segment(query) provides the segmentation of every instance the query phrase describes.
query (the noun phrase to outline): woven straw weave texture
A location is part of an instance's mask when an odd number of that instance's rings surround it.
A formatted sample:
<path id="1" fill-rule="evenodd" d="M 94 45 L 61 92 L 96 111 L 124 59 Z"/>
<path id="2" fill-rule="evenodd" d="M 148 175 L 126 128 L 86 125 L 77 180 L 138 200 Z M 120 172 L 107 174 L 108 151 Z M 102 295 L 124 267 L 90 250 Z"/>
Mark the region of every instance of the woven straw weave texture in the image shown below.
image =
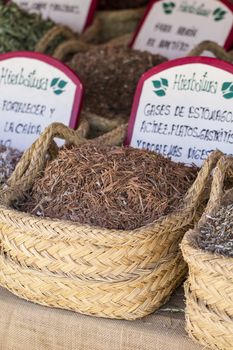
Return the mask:
<path id="1" fill-rule="evenodd" d="M 186 233 L 182 243 L 182 249 L 184 257 L 189 267 L 189 277 L 185 287 L 186 291 L 187 307 L 186 311 L 187 329 L 191 337 L 201 343 L 202 345 L 209 346 L 213 349 L 228 350 L 232 349 L 233 339 L 233 258 L 226 257 L 209 252 L 201 250 L 198 245 L 197 240 L 199 232 L 197 228 Z M 205 224 L 206 216 L 213 215 L 217 212 L 221 205 L 227 205 L 233 202 L 233 192 L 231 188 L 224 192 L 224 186 L 228 178 L 232 178 L 233 158 L 222 157 L 218 163 L 214 173 L 210 199 L 205 212 L 199 224 L 200 226 Z"/>
<path id="2" fill-rule="evenodd" d="M 123 141 L 126 129 L 125 125 L 95 140 L 88 141 L 84 138 L 86 131 L 85 127 L 80 128 L 77 133 L 58 123 L 48 128 L 24 155 L 9 181 L 9 189 L 1 195 L 5 204 L 0 207 L 0 239 L 1 243 L 0 276 L 0 284 L 19 296 L 44 305 L 73 310 L 90 315 L 113 318 L 134 319 L 141 317 L 153 312 L 167 300 L 175 289 L 182 281 L 186 273 L 186 265 L 182 257 L 179 245 L 187 229 L 192 227 L 200 215 L 200 210 L 206 197 L 206 190 L 209 184 L 211 172 L 220 156 L 220 152 L 214 152 L 205 163 L 183 201 L 182 208 L 142 228 L 130 231 L 111 230 L 59 220 L 43 219 L 12 210 L 10 206 L 13 200 L 20 198 L 21 194 L 30 189 L 36 177 L 44 168 L 47 152 L 56 157 L 57 149 L 54 144 L 54 138 L 59 136 L 68 141 L 77 145 L 84 142 L 99 142 L 107 144 L 119 144 Z"/>

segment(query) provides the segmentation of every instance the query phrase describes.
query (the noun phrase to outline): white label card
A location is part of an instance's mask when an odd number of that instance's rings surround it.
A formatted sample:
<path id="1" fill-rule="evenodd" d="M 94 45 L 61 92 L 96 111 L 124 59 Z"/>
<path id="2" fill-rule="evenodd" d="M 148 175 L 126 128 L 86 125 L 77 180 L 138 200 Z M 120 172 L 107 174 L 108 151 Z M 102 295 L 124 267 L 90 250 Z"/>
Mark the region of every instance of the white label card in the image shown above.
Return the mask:
<path id="1" fill-rule="evenodd" d="M 37 53 L 19 52 L 5 54 L 0 56 L 0 144 L 7 146 L 16 148 L 23 151 L 31 145 L 48 125 L 54 122 L 60 122 L 73 128 L 77 127 L 79 114 L 83 93 L 83 88 L 78 76 L 62 63 L 45 55 Z"/>
<path id="2" fill-rule="evenodd" d="M 141 78 L 136 92 L 127 135 L 126 144 L 133 147 L 157 152 L 169 157 L 174 161 L 190 164 L 194 163 L 200 166 L 212 151 L 218 149 L 227 154 L 233 154 L 233 65 L 217 59 L 204 57 L 178 59 L 162 64 L 152 69 Z"/>
<path id="3" fill-rule="evenodd" d="M 151 2 L 144 18 L 139 26 L 133 39 L 131 45 L 135 49 L 150 52 L 156 54 L 160 54 L 170 59 L 182 57 L 186 55 L 198 44 L 206 40 L 211 40 L 228 49 L 232 48 L 233 42 L 233 4 L 228 0 L 156 0 Z"/>
<path id="4" fill-rule="evenodd" d="M 76 32 L 81 33 L 92 21 L 94 14 L 97 2 L 97 0 L 14 0 L 20 7 L 29 12 L 34 13 L 41 13 L 44 19 L 51 18 L 54 22 L 68 26 Z"/>

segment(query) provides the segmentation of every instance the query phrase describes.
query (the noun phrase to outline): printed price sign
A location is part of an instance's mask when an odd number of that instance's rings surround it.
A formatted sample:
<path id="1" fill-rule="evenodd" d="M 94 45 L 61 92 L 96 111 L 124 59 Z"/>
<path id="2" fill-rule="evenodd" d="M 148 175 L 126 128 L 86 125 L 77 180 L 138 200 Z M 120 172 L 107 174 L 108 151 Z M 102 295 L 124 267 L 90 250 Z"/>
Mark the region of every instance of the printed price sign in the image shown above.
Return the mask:
<path id="1" fill-rule="evenodd" d="M 44 19 L 50 18 L 55 22 L 61 24 L 66 25 L 71 28 L 76 32 L 81 33 L 86 27 L 90 25 L 93 19 L 95 11 L 97 4 L 97 0 L 14 0 L 19 6 L 28 12 L 36 13 L 40 13 Z"/>
<path id="2" fill-rule="evenodd" d="M 45 55 L 38 53 L 20 52 L 1 54 L 0 57 L 0 144 L 17 148 L 22 151 L 29 147 L 38 137 L 45 128 L 53 122 L 61 122 L 73 128 L 77 128 L 79 112 L 82 100 L 83 92 L 83 87 L 78 77 L 66 66 L 62 63 Z"/>
<path id="3" fill-rule="evenodd" d="M 218 149 L 227 154 L 232 154 L 233 146 L 233 65 L 217 59 L 204 57 L 194 57 L 190 58 L 183 58 L 161 64 L 144 74 L 139 82 L 136 93 L 132 111 L 126 140 L 126 144 L 133 147 L 157 152 L 169 157 L 174 161 L 201 165 L 212 151 Z"/>
<path id="4" fill-rule="evenodd" d="M 146 13 L 132 41 L 131 46 L 135 49 L 163 55 L 168 58 L 172 59 L 185 56 L 195 46 L 205 40 L 210 40 L 215 42 L 229 50 L 233 44 L 233 4 L 228 0 L 153 0 L 150 4 Z"/>

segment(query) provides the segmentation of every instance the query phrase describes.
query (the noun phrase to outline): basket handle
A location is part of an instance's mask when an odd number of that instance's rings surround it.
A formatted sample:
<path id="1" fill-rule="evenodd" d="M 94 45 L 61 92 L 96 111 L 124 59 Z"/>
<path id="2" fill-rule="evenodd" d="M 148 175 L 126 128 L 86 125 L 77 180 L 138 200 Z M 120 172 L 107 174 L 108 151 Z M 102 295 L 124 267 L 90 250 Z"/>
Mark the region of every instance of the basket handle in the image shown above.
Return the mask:
<path id="1" fill-rule="evenodd" d="M 187 193 L 185 198 L 184 201 L 185 208 L 189 210 L 196 207 L 198 202 L 200 201 L 203 196 L 206 189 L 210 181 L 210 177 L 212 172 L 216 166 L 219 160 L 223 155 L 222 151 L 217 150 L 213 152 L 212 152 L 208 158 L 205 161 L 200 171 L 199 172 L 197 177 L 193 184 Z"/>
<path id="2" fill-rule="evenodd" d="M 210 193 L 210 197 L 206 207 L 199 224 L 200 225 L 206 220 L 206 216 L 208 215 L 212 215 L 219 209 L 224 193 L 224 183 L 227 177 L 229 177 L 233 178 L 233 173 L 232 175 L 233 167 L 233 159 L 232 157 L 222 156 L 218 162 L 216 167 L 214 170 L 212 183 Z"/>
<path id="3" fill-rule="evenodd" d="M 58 152 L 58 148 L 54 141 L 57 137 L 77 146 L 87 142 L 90 143 L 117 145 L 122 144 L 126 133 L 127 127 L 126 123 L 108 133 L 95 139 L 91 140 L 86 139 L 87 134 L 91 125 L 84 119 L 80 124 L 79 128 L 76 131 L 60 123 L 54 123 L 47 127 L 37 140 L 24 153 L 11 176 L 8 180 L 6 188 L 1 191 L 1 198 L 4 204 L 9 205 L 15 200 L 23 195 L 26 191 L 30 189 L 34 181 L 44 168 L 47 158 L 47 154 L 50 153 L 54 158 Z"/>
<path id="4" fill-rule="evenodd" d="M 73 35 L 73 37 L 67 38 L 68 40 L 60 44 L 55 50 L 53 54 L 53 57 L 58 59 L 64 61 L 67 56 L 71 54 L 73 55 L 80 52 L 85 52 L 94 47 L 93 42 L 94 44 L 94 39 L 98 37 L 98 33 L 100 32 L 101 28 L 101 24 L 99 19 L 97 18 L 96 17 L 92 25 L 82 34 L 77 37 Z"/>
<path id="5" fill-rule="evenodd" d="M 74 32 L 68 28 L 69 27 L 58 25 L 56 25 L 51 28 L 51 29 L 47 31 L 44 35 L 38 42 L 35 48 L 36 53 L 37 52 L 46 53 L 47 50 L 49 46 L 53 43 L 55 39 L 62 35 L 63 36 L 68 40 L 76 38 L 76 36 Z"/>
<path id="6" fill-rule="evenodd" d="M 92 45 L 86 43 L 81 41 L 81 40 L 73 38 L 62 43 L 54 50 L 53 57 L 62 61 L 64 61 L 67 56 L 71 54 L 73 55 L 80 52 L 85 52 L 92 48 Z"/>
<path id="7" fill-rule="evenodd" d="M 229 53 L 222 47 L 216 43 L 211 41 L 203 41 L 192 49 L 187 55 L 187 57 L 194 56 L 201 56 L 204 51 L 208 51 L 215 55 L 216 58 L 221 59 L 226 61 L 231 62 L 233 61 L 233 58 L 230 53 Z"/>
<path id="8" fill-rule="evenodd" d="M 84 120 L 80 124 L 79 129 L 74 130 L 60 123 L 54 123 L 47 127 L 39 137 L 24 153 L 11 176 L 8 180 L 7 185 L 5 190 L 3 190 L 2 196 L 5 202 L 9 203 L 16 198 L 15 197 L 14 193 L 21 194 L 28 190 L 31 186 L 34 180 L 42 170 L 45 164 L 47 155 L 49 152 L 54 158 L 58 151 L 58 147 L 54 141 L 54 138 L 57 137 L 73 144 L 78 145 L 84 141 L 89 128 L 88 122 Z"/>
<path id="9" fill-rule="evenodd" d="M 98 44 L 99 33 L 101 32 L 102 26 L 101 20 L 97 17 L 96 16 L 91 26 L 86 29 L 80 36 L 80 40 L 86 43 L 91 44 Z"/>

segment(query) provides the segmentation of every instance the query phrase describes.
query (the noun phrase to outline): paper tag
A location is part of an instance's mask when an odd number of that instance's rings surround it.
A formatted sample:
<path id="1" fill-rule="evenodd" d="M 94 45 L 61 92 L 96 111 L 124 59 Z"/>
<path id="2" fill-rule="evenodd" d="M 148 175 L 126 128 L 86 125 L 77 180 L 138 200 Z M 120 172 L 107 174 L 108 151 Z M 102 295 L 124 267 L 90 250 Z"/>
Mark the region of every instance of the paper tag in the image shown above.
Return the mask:
<path id="1" fill-rule="evenodd" d="M 54 122 L 60 122 L 73 128 L 77 127 L 79 114 L 83 93 L 83 87 L 78 77 L 66 66 L 60 62 L 43 54 L 27 52 L 14 52 L 0 55 L 0 144 L 24 150 L 30 146 L 47 126 Z"/>
<path id="2" fill-rule="evenodd" d="M 229 63 L 213 58 L 201 57 L 183 58 L 161 64 L 144 74 L 138 85 L 130 119 L 126 143 L 133 147 L 158 152 L 165 156 L 171 157 L 172 161 L 201 165 L 213 150 L 218 149 L 227 154 L 233 154 L 233 66 Z"/>
<path id="3" fill-rule="evenodd" d="M 210 40 L 215 42 L 229 50 L 233 44 L 233 4 L 228 0 L 154 0 L 149 6 L 144 18 L 139 26 L 133 39 L 131 45 L 135 49 L 150 52 L 156 54 L 160 54 L 170 59 L 172 59 L 184 56 L 198 44 L 206 40 Z"/>
<path id="4" fill-rule="evenodd" d="M 81 33 L 92 22 L 97 4 L 97 0 L 14 0 L 20 7 L 28 12 L 33 13 L 40 13 L 44 19 L 51 18 L 54 22 L 68 26 L 76 32 Z"/>

